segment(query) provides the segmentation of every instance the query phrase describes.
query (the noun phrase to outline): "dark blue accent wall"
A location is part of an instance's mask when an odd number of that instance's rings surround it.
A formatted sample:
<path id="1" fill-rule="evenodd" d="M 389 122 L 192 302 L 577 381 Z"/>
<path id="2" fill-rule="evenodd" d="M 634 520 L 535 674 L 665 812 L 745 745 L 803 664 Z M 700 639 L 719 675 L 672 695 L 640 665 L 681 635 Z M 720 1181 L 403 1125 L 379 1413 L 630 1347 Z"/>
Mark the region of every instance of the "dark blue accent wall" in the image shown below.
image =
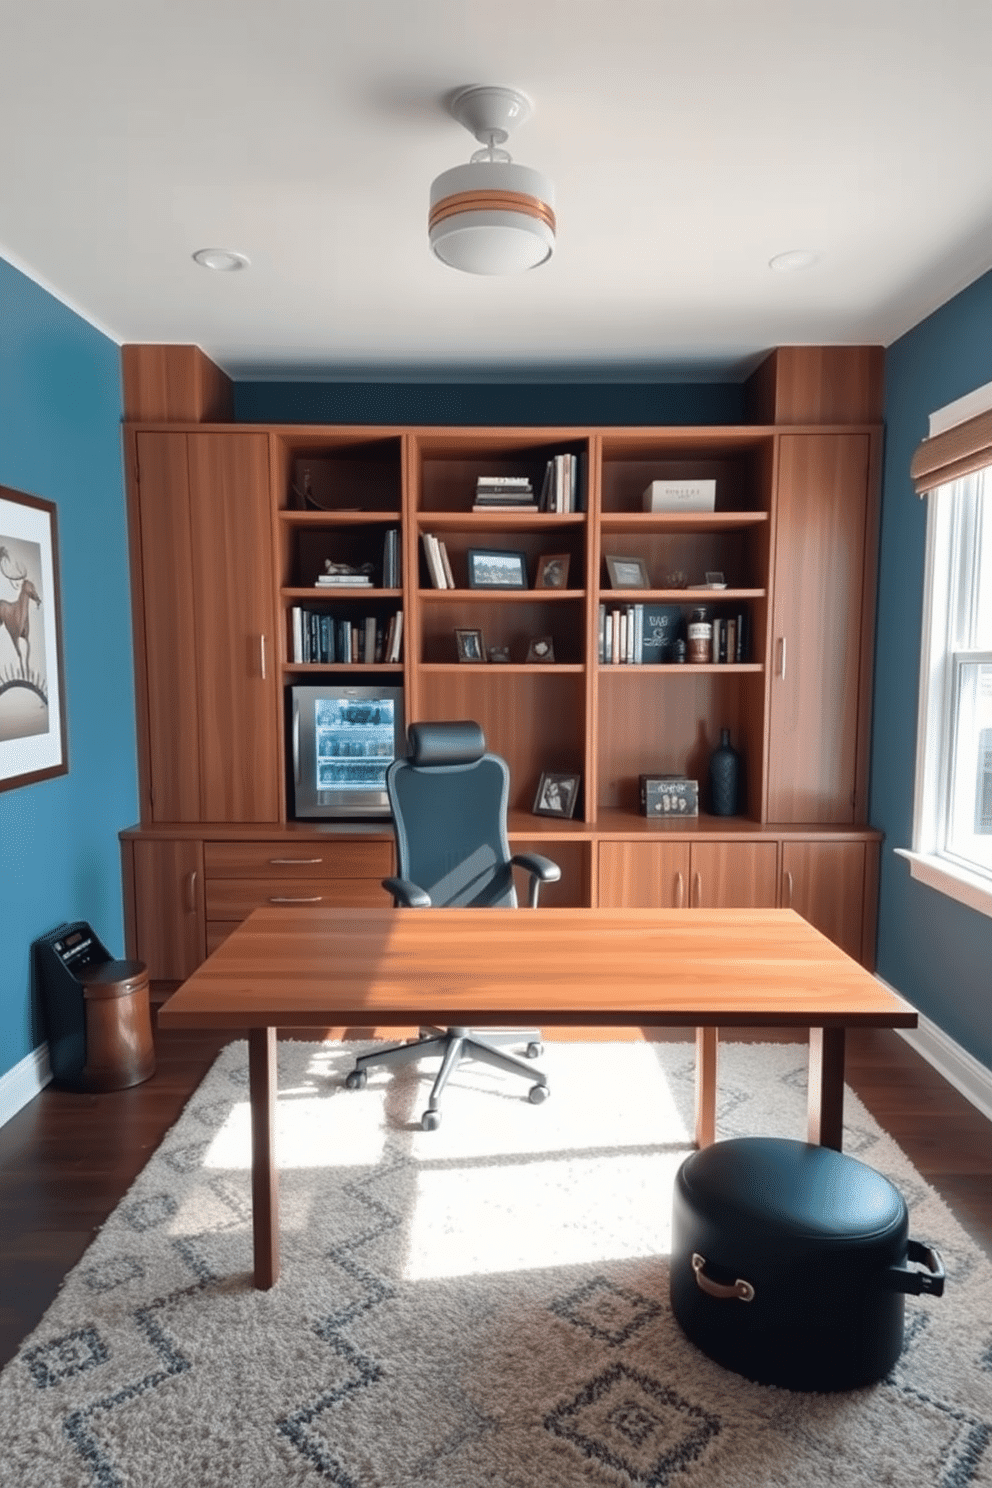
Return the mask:
<path id="1" fill-rule="evenodd" d="M 992 380 L 992 276 L 989 272 L 889 347 L 886 359 L 886 449 L 884 469 L 872 753 L 871 822 L 884 831 L 879 905 L 878 972 L 982 1063 L 992 1068 L 992 920 L 911 879 L 907 861 L 894 855 L 893 848 L 911 846 L 927 505 L 914 494 L 909 474 L 912 453 L 928 431 L 928 414 Z"/>
<path id="2" fill-rule="evenodd" d="M 30 951 L 32 940 L 64 919 L 88 919 L 114 954 L 123 955 L 123 924 L 118 830 L 137 818 L 135 721 L 127 543 L 120 432 L 122 402 L 119 347 L 29 279 L 0 258 L 0 483 L 56 502 L 58 517 L 69 774 L 0 794 L 0 1077 L 15 1066 L 42 1041 L 43 1033 L 32 997 Z"/>
<path id="3" fill-rule="evenodd" d="M 266 382 L 240 383 L 235 386 L 235 418 L 240 422 L 490 425 L 692 425 L 737 424 L 745 422 L 743 385 L 726 383 L 580 383 L 566 381 L 541 383 L 288 383 Z"/>

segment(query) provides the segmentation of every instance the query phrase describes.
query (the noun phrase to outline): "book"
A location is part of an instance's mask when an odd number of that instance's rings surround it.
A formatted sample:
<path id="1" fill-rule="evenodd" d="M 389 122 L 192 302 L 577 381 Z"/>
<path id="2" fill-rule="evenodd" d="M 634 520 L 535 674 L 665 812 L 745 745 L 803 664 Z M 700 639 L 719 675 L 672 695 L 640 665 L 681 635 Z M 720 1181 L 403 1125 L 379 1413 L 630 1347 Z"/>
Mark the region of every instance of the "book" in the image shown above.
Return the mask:
<path id="1" fill-rule="evenodd" d="M 314 587 L 327 588 L 373 587 L 371 576 L 367 574 L 324 574 L 317 577 L 314 582 Z"/>
<path id="2" fill-rule="evenodd" d="M 395 612 L 392 639 L 386 660 L 390 662 L 396 662 L 400 660 L 403 629 L 403 611 L 401 609 Z"/>
<path id="3" fill-rule="evenodd" d="M 369 616 L 365 618 L 363 626 L 362 661 L 366 664 L 374 663 L 376 646 L 376 620 L 374 616 Z"/>
<path id="4" fill-rule="evenodd" d="M 436 537 L 432 534 L 425 532 L 422 536 L 422 543 L 430 579 L 434 589 L 444 589 L 448 587 L 446 576 L 444 570 Z"/>
<path id="5" fill-rule="evenodd" d="M 292 658 L 294 663 L 301 663 L 303 659 L 303 618 L 301 606 L 293 606 L 291 610 L 292 642 Z"/>
<path id="6" fill-rule="evenodd" d="M 438 545 L 441 563 L 446 583 L 446 587 L 453 589 L 456 587 L 450 562 L 445 544 L 443 540 L 439 540 Z"/>

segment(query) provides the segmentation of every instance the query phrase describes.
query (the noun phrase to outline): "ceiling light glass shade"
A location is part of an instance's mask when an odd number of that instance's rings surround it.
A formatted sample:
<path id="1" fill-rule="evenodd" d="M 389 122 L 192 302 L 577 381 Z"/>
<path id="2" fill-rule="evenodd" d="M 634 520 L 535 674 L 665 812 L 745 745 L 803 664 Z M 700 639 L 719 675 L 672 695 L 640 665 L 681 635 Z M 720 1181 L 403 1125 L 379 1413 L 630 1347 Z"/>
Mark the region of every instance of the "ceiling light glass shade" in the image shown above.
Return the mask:
<path id="1" fill-rule="evenodd" d="M 505 275 L 530 269 L 547 261 L 554 251 L 556 226 L 553 185 L 541 172 L 508 161 L 486 160 L 459 166 L 442 173 L 432 184 L 430 196 L 429 237 L 431 249 L 445 264 L 465 272 L 488 275 Z"/>

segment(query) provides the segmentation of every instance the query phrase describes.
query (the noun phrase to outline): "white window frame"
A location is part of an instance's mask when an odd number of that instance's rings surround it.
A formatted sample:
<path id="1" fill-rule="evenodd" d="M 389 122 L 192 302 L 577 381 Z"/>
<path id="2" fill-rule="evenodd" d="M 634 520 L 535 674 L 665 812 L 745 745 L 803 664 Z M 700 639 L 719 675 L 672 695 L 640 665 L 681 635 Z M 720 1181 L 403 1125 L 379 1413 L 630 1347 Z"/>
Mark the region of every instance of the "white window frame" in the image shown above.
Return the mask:
<path id="1" fill-rule="evenodd" d="M 946 838 L 950 770 L 954 744 L 954 690 L 958 659 L 979 653 L 951 652 L 950 635 L 960 633 L 957 624 L 961 609 L 969 603 L 974 586 L 966 569 L 976 546 L 970 518 L 956 503 L 951 516 L 940 504 L 942 487 L 927 494 L 926 570 L 924 583 L 912 848 L 894 850 L 908 861 L 912 877 L 981 913 L 992 916 L 992 873 L 977 872 L 942 849 Z M 965 418 L 992 408 L 992 383 L 930 417 L 930 436 Z M 964 543 L 965 572 L 955 556 Z M 983 472 L 985 483 L 992 483 L 992 469 Z"/>

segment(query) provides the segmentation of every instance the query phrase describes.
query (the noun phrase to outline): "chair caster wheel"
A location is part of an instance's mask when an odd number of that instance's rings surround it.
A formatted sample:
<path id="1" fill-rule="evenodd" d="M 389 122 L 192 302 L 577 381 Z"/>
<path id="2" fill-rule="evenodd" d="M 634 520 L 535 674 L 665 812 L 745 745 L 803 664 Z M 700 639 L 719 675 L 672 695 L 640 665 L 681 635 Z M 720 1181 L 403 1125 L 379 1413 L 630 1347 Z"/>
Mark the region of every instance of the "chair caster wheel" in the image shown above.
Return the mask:
<path id="1" fill-rule="evenodd" d="M 544 1045 L 540 1042 L 532 1042 L 527 1045 L 525 1052 L 527 1058 L 532 1059 L 537 1059 L 544 1053 Z"/>
<path id="2" fill-rule="evenodd" d="M 529 1089 L 528 1098 L 531 1104 L 539 1104 L 545 1101 L 549 1097 L 550 1093 L 549 1087 L 545 1085 L 536 1084 Z"/>
<path id="3" fill-rule="evenodd" d="M 350 1072 L 346 1079 L 347 1088 L 357 1090 L 365 1088 L 367 1084 L 367 1072 L 363 1069 L 357 1069 Z"/>
<path id="4" fill-rule="evenodd" d="M 439 1128 L 441 1119 L 440 1111 L 429 1109 L 423 1113 L 421 1120 L 421 1128 L 426 1132 L 433 1131 Z"/>

